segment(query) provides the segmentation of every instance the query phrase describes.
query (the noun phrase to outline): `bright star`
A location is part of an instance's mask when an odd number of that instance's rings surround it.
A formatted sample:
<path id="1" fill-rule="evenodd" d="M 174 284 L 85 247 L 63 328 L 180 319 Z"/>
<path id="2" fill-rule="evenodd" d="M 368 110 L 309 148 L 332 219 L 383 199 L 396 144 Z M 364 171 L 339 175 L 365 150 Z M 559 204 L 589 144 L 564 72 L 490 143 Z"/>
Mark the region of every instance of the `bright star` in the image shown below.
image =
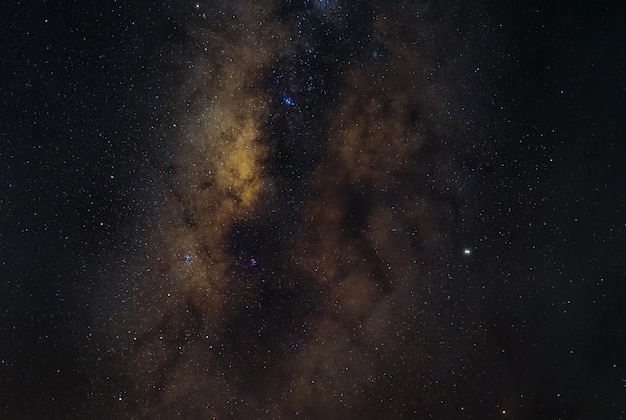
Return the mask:
<path id="1" fill-rule="evenodd" d="M 287 96 L 283 96 L 282 100 L 283 104 L 287 105 L 288 106 L 294 106 L 295 104 L 294 100 L 291 97 Z"/>

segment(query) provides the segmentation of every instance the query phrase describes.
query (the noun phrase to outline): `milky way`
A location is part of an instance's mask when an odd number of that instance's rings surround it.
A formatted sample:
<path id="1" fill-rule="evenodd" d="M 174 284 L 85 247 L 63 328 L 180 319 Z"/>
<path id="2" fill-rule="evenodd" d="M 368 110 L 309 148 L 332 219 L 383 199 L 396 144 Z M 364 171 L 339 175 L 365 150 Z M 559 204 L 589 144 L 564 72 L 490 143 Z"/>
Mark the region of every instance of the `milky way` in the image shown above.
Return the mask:
<path id="1" fill-rule="evenodd" d="M 186 6 L 193 11 L 178 22 L 184 27 L 186 54 L 179 64 L 191 68 L 171 102 L 179 104 L 177 141 L 172 143 L 165 176 L 160 176 L 162 199 L 154 232 L 146 237 L 142 257 L 119 269 L 121 276 L 133 279 L 126 284 L 127 299 L 110 307 L 96 305 L 107 345 L 124 354 L 117 366 L 121 371 L 113 414 L 141 418 L 342 418 L 412 418 L 432 413 L 440 418 L 472 404 L 465 391 L 483 380 L 484 307 L 474 290 L 485 286 L 471 275 L 470 256 L 463 253 L 470 219 L 481 203 L 471 196 L 473 183 L 459 151 L 470 148 L 466 114 L 456 91 L 468 90 L 467 62 L 450 59 L 473 42 L 470 34 L 450 40 L 448 34 L 466 23 L 430 5 L 407 2 L 392 6 L 323 1 L 282 3 L 224 2 L 210 7 L 201 3 Z M 505 395 L 484 396 L 480 405 L 495 414 L 507 403 Z M 456 389 L 460 395 L 441 391 Z"/>
<path id="2" fill-rule="evenodd" d="M 577 2 L 317 0 L 18 1 L 5 1 L 0 16 L 0 308 L 0 418 L 5 419 L 355 419 L 616 419 L 626 417 L 626 309 L 625 134 L 626 9 L 615 1 Z"/>

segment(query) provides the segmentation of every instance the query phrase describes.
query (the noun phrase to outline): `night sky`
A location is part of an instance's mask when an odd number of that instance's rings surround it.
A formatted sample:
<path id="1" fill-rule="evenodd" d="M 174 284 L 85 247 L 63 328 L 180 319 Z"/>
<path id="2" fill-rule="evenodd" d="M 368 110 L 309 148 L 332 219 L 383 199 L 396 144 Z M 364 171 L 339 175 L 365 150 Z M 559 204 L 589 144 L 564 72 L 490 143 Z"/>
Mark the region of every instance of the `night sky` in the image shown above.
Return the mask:
<path id="1" fill-rule="evenodd" d="M 626 8 L 622 2 L 302 0 L 106 1 L 4 1 L 0 11 L 0 418 L 6 419 L 624 419 L 626 415 Z"/>

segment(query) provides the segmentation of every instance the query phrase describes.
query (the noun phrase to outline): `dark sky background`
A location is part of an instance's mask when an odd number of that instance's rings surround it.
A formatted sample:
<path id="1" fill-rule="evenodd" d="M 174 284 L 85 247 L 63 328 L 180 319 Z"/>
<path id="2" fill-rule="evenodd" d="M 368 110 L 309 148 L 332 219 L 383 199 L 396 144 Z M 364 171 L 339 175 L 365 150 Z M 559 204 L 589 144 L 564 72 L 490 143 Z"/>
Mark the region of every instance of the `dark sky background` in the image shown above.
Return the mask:
<path id="1" fill-rule="evenodd" d="M 446 2 L 313 0 L 118 2 L 44 1 L 5 1 L 0 16 L 0 415 L 6 419 L 50 418 L 297 418 L 620 419 L 626 417 L 626 236 L 626 118 L 626 7 L 618 2 Z"/>

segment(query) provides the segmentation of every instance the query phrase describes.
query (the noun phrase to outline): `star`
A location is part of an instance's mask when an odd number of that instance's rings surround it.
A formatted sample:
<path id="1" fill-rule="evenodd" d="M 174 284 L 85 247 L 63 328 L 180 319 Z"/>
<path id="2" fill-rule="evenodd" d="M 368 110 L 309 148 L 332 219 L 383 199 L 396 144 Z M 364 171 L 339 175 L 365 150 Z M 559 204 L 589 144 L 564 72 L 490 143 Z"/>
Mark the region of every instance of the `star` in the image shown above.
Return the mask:
<path id="1" fill-rule="evenodd" d="M 294 100 L 289 96 L 285 95 L 282 99 L 283 104 L 287 105 L 288 106 L 294 106 L 295 104 Z"/>

